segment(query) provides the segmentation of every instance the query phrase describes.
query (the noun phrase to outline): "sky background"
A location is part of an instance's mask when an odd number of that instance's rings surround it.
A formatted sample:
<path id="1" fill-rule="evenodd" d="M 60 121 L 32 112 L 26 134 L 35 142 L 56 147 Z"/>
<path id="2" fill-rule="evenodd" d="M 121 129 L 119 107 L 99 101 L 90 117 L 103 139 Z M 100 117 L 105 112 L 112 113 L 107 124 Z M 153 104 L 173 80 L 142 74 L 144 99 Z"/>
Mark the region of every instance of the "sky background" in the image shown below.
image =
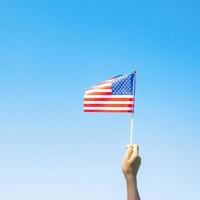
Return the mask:
<path id="1" fill-rule="evenodd" d="M 156 200 L 179 200 L 198 199 L 200 195 L 200 113 L 200 12 L 200 3 L 196 0 L 141 1 L 95 0 L 89 1 L 45 0 L 1 0 L 0 5 L 0 156 L 0 199 L 7 200 L 80 200 L 119 200 L 126 199 L 126 190 L 123 176 L 121 172 L 121 162 L 125 149 L 125 145 L 129 142 L 130 124 L 130 114 L 122 114 L 84 113 L 82 104 L 84 92 L 87 88 L 112 76 L 132 72 L 135 65 L 137 69 L 137 81 L 135 123 L 135 141 L 139 144 L 142 163 L 139 173 L 138 182 L 141 199 Z"/>

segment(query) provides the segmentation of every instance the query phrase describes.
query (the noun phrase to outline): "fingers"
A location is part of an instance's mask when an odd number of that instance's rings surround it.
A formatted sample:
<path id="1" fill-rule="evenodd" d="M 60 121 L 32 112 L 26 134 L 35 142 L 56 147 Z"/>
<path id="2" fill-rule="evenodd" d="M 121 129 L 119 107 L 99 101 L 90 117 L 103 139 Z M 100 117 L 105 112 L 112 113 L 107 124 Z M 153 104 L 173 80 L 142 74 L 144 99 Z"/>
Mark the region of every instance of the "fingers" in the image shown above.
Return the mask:
<path id="1" fill-rule="evenodd" d="M 133 152 L 133 145 L 127 145 L 126 147 L 127 149 L 125 155 L 125 157 L 124 158 L 129 160 Z"/>
<path id="2" fill-rule="evenodd" d="M 133 146 L 133 152 L 130 158 L 131 162 L 132 161 L 136 158 L 139 157 L 139 145 L 135 144 Z"/>
<path id="3" fill-rule="evenodd" d="M 130 144 L 126 146 L 127 150 L 125 154 L 125 157 L 123 158 L 133 160 L 137 157 L 139 157 L 139 145 L 135 144 Z"/>
<path id="4" fill-rule="evenodd" d="M 131 147 L 133 148 L 133 144 L 127 144 L 126 147 L 127 150 L 130 146 Z"/>

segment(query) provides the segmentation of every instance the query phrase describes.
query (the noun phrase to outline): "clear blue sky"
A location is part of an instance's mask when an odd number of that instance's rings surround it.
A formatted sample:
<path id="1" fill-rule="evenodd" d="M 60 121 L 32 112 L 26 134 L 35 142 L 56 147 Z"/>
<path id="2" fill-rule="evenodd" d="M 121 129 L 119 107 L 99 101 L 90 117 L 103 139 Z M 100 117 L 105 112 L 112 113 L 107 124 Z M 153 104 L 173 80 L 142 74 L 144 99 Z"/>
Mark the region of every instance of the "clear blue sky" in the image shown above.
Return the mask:
<path id="1" fill-rule="evenodd" d="M 139 189 L 143 200 L 179 200 L 198 199 L 200 195 L 199 187 L 200 179 L 200 74 L 200 13 L 200 4 L 198 0 L 140 1 L 121 1 L 95 0 L 91 1 L 15 0 L 5 0 L 0 2 L 0 155 L 0 199 L 7 200 L 73 200 L 121 200 L 126 198 L 126 191 L 121 169 L 121 160 L 125 150 L 125 145 L 129 142 L 130 114 L 95 114 L 83 113 L 82 100 L 85 89 L 111 76 L 131 72 L 137 65 L 136 120 L 136 142 L 140 145 L 142 164 L 139 175 Z"/>

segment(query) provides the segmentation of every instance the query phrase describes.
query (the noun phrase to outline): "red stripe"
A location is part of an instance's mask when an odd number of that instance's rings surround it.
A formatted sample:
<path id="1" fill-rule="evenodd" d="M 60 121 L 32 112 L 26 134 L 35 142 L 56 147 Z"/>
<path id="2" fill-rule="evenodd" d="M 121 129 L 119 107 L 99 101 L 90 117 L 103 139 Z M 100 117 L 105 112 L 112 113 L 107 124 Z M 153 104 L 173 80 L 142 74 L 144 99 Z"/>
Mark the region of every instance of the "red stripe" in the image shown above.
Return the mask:
<path id="1" fill-rule="evenodd" d="M 101 86 L 103 87 L 93 88 L 96 89 L 112 89 L 112 86 Z"/>
<path id="2" fill-rule="evenodd" d="M 87 95 L 112 95 L 112 92 L 87 92 Z"/>
<path id="3" fill-rule="evenodd" d="M 84 112 L 107 112 L 120 113 L 118 112 L 123 113 L 131 113 L 135 111 L 129 110 L 84 110 Z"/>
<path id="4" fill-rule="evenodd" d="M 84 98 L 84 101 L 134 101 L 134 98 Z"/>
<path id="5" fill-rule="evenodd" d="M 84 107 L 133 107 L 133 104 L 84 104 Z"/>

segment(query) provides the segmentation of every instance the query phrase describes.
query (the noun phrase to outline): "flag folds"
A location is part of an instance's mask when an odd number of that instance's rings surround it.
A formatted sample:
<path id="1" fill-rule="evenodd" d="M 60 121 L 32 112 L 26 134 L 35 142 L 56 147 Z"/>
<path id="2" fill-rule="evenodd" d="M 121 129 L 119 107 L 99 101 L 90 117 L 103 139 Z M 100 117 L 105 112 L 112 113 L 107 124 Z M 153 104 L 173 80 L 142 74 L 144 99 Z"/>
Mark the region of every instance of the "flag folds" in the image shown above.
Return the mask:
<path id="1" fill-rule="evenodd" d="M 136 73 L 133 73 L 125 75 L 120 75 L 109 79 L 98 84 L 86 90 L 84 97 L 84 112 L 118 112 L 133 113 L 134 111 L 135 88 L 136 78 Z"/>

